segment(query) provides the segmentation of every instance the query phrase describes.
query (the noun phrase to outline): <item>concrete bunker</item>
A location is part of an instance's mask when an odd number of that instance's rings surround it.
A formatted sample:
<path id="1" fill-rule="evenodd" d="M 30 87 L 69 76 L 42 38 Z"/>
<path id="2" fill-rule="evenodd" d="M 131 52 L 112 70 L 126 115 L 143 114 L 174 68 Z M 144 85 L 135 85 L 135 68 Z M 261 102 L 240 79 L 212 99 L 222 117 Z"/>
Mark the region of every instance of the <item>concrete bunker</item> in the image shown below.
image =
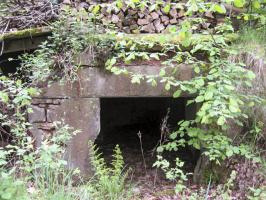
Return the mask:
<path id="1" fill-rule="evenodd" d="M 143 138 L 143 143 L 144 150 L 150 150 L 158 140 L 160 133 L 160 125 L 163 118 L 166 115 L 169 105 L 180 111 L 176 112 L 171 109 L 171 113 L 179 113 L 180 115 L 170 117 L 169 122 L 172 129 L 179 119 L 187 119 L 195 114 L 194 108 L 185 108 L 185 100 L 188 94 L 183 94 L 182 98 L 173 100 L 171 97 L 174 91 L 166 91 L 163 83 L 158 83 L 158 87 L 154 87 L 147 83 L 132 84 L 129 76 L 117 76 L 107 71 L 102 68 L 90 66 L 90 61 L 85 59 L 86 63 L 78 72 L 79 81 L 72 83 L 64 83 L 54 82 L 48 85 L 41 85 L 41 94 L 33 99 L 31 107 L 34 113 L 29 113 L 28 119 L 32 126 L 30 133 L 34 138 L 36 147 L 40 146 L 43 140 L 55 131 L 53 123 L 57 121 L 63 121 L 70 126 L 77 130 L 81 130 L 80 134 L 75 135 L 71 140 L 67 148 L 67 156 L 69 167 L 74 168 L 78 167 L 82 173 L 86 174 L 90 173 L 88 140 L 99 142 L 101 137 L 103 142 L 108 141 L 105 136 L 118 136 L 121 140 L 120 144 L 135 145 L 139 153 L 139 141 L 136 132 L 141 131 Z M 21 64 L 17 58 L 24 52 L 32 52 L 40 43 L 46 39 L 47 33 L 39 37 L 32 37 L 20 38 L 16 40 L 5 41 L 4 53 L 1 57 L 1 70 L 5 75 L 12 74 L 19 71 Z M 140 63 L 129 67 L 131 72 L 152 75 L 160 74 L 160 66 L 148 65 L 144 63 Z M 176 78 L 180 80 L 190 80 L 194 73 L 192 67 L 184 64 L 179 66 L 179 70 L 176 74 Z M 129 143 L 123 143 L 123 138 L 119 134 L 124 129 L 135 134 L 132 141 L 130 138 Z M 127 114 L 128 110 L 132 108 L 131 115 Z M 108 122 L 111 118 L 111 127 L 108 127 Z M 106 133 L 114 128 L 110 135 Z M 115 113 L 114 121 L 111 117 Z M 151 141 L 150 145 L 144 141 Z M 112 125 L 119 125 L 116 128 Z M 14 58 L 10 61 L 8 58 Z"/>
<path id="2" fill-rule="evenodd" d="M 95 141 L 95 143 L 100 150 L 108 164 L 111 162 L 113 149 L 118 144 L 121 149 L 127 168 L 131 168 L 133 172 L 133 178 L 139 179 L 141 177 L 149 176 L 153 177 L 156 169 L 152 167 L 152 166 L 156 159 L 156 148 L 162 141 L 162 137 L 167 134 L 176 129 L 178 121 L 192 117 L 195 113 L 192 107 L 186 107 L 187 98 L 155 97 L 124 97 L 120 98 L 100 98 L 100 132 Z M 185 162 L 184 169 L 188 172 L 192 172 L 199 157 L 199 152 L 190 148 L 183 148 L 177 152 L 167 153 L 166 156 L 173 160 L 178 156 Z M 163 179 L 163 174 L 156 174 L 161 175 Z"/>
<path id="3" fill-rule="evenodd" d="M 90 139 L 93 143 L 97 138 L 105 138 L 105 132 L 115 128 L 114 125 L 119 125 L 114 132 L 118 132 L 125 128 L 128 130 L 134 130 L 135 134 L 139 131 L 145 132 L 140 126 L 145 126 L 150 127 L 150 131 L 155 128 L 156 137 L 152 137 L 153 141 L 152 145 L 157 142 L 154 138 L 159 136 L 158 130 L 162 119 L 165 115 L 169 106 L 172 107 L 172 113 L 177 115 L 171 117 L 171 122 L 169 121 L 172 127 L 181 119 L 190 119 L 194 117 L 196 110 L 195 104 L 189 107 L 185 106 L 187 97 L 184 93 L 179 99 L 172 99 L 172 91 L 166 91 L 161 83 L 156 88 L 146 83 L 138 84 L 131 84 L 130 77 L 124 76 L 117 76 L 109 73 L 101 69 L 92 67 L 82 68 L 79 72 L 79 82 L 71 84 L 61 84 L 57 82 L 52 83 L 49 87 L 42 88 L 42 93 L 32 101 L 32 106 L 33 112 L 29 116 L 29 120 L 32 124 L 31 134 L 35 137 L 36 145 L 39 146 L 46 135 L 53 133 L 53 122 L 58 121 L 63 121 L 70 126 L 77 130 L 81 130 L 81 132 L 73 137 L 69 143 L 67 150 L 68 163 L 70 168 L 74 168 L 78 167 L 83 174 L 90 174 L 91 168 L 88 155 L 89 155 L 88 142 Z M 130 70 L 142 71 L 148 74 L 158 74 L 161 67 L 153 66 L 131 66 Z M 180 66 L 179 77 L 187 80 L 192 77 L 192 69 L 188 66 L 183 66 Z M 134 125 L 136 129 L 129 128 Z"/>

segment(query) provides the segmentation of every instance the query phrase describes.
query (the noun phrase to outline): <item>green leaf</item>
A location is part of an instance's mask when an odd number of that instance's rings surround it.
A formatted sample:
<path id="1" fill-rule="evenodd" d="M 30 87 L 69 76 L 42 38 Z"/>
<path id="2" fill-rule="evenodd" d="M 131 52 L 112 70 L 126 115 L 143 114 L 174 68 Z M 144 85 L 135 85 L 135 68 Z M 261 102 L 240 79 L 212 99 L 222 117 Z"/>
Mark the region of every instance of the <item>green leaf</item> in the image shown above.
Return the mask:
<path id="1" fill-rule="evenodd" d="M 167 91 L 170 90 L 170 86 L 171 88 L 170 83 L 166 83 L 165 88 Z"/>
<path id="2" fill-rule="evenodd" d="M 30 87 L 31 88 L 27 88 L 29 89 L 27 90 L 30 96 L 32 96 L 38 94 L 38 90 L 36 88 Z"/>
<path id="3" fill-rule="evenodd" d="M 180 97 L 180 96 L 182 92 L 181 90 L 178 90 L 174 92 L 173 97 L 176 98 Z"/>
<path id="4" fill-rule="evenodd" d="M 159 74 L 161 77 L 165 76 L 166 73 L 164 68 L 162 68 L 159 73 Z"/>
<path id="5" fill-rule="evenodd" d="M 201 87 L 204 86 L 204 82 L 205 83 L 203 79 L 199 79 L 195 81 L 197 86 Z"/>
<path id="6" fill-rule="evenodd" d="M 246 2 L 245 0 L 234 0 L 234 6 L 240 8 L 244 7 L 244 6 Z"/>
<path id="7" fill-rule="evenodd" d="M 149 8 L 150 13 L 151 12 L 157 9 L 158 5 L 157 7 L 157 4 L 152 4 Z"/>
<path id="8" fill-rule="evenodd" d="M 181 123 L 180 126 L 184 127 L 188 127 L 190 123 L 189 121 L 185 121 Z"/>
<path id="9" fill-rule="evenodd" d="M 170 139 L 174 140 L 174 138 L 175 140 L 177 136 L 177 132 L 174 132 L 170 134 Z"/>
<path id="10" fill-rule="evenodd" d="M 163 13 L 164 12 L 167 14 L 170 12 L 171 6 L 169 3 L 167 4 L 166 5 L 163 9 Z"/>
<path id="11" fill-rule="evenodd" d="M 226 120 L 224 116 L 220 116 L 217 121 L 217 124 L 220 126 L 224 125 L 226 121 Z"/>
<path id="12" fill-rule="evenodd" d="M 224 5 L 220 4 L 215 4 L 214 6 L 214 10 L 219 13 L 221 14 L 225 14 L 226 12 L 226 7 L 225 9 Z"/>
<path id="13" fill-rule="evenodd" d="M 149 56 L 152 58 L 155 58 L 156 60 L 160 60 L 159 55 L 157 53 L 153 53 Z"/>
<path id="14" fill-rule="evenodd" d="M 7 103 L 9 99 L 8 94 L 4 92 L 0 91 L 0 98 L 3 103 Z"/>
<path id="15" fill-rule="evenodd" d="M 249 102 L 248 106 L 251 107 L 252 107 L 256 104 L 253 102 Z"/>
<path id="16" fill-rule="evenodd" d="M 197 96 L 195 100 L 195 102 L 200 103 L 198 102 L 203 102 L 205 98 L 203 97 L 205 96 Z"/>
<path id="17" fill-rule="evenodd" d="M 231 157 L 234 153 L 232 149 L 227 149 L 226 154 L 227 157 Z"/>
<path id="18" fill-rule="evenodd" d="M 195 102 L 193 101 L 195 100 L 188 100 L 186 104 L 187 106 Z"/>
<path id="19" fill-rule="evenodd" d="M 262 8 L 261 7 L 261 5 L 259 1 L 257 0 L 253 0 L 252 4 L 253 8 L 258 9 Z"/>
<path id="20" fill-rule="evenodd" d="M 93 8 L 92 12 L 95 16 L 100 10 L 100 5 L 95 5 Z"/>
<path id="21" fill-rule="evenodd" d="M 128 64 L 129 63 L 136 58 L 135 53 L 131 53 L 126 57 L 125 62 Z"/>
<path id="22" fill-rule="evenodd" d="M 199 74 L 200 72 L 200 68 L 198 66 L 194 68 L 195 73 Z"/>
<path id="23" fill-rule="evenodd" d="M 234 91 L 235 87 L 231 85 L 224 85 L 225 88 L 232 91 L 233 89 Z"/>
<path id="24" fill-rule="evenodd" d="M 247 77 L 251 80 L 252 80 L 256 77 L 255 73 L 251 72 L 253 71 L 248 71 L 247 73 Z"/>
<path id="25" fill-rule="evenodd" d="M 244 20 L 247 21 L 249 20 L 249 15 L 245 14 L 244 16 Z"/>
<path id="26" fill-rule="evenodd" d="M 164 149 L 162 148 L 164 147 L 161 146 L 157 147 L 157 151 L 158 153 L 162 153 Z"/>
<path id="27" fill-rule="evenodd" d="M 118 1 L 116 1 L 116 5 L 118 9 L 121 9 L 123 6 L 123 2 L 120 0 Z"/>
<path id="28" fill-rule="evenodd" d="M 239 108 L 238 107 L 233 105 L 229 105 L 229 110 L 233 113 L 235 113 L 239 111 Z"/>
<path id="29" fill-rule="evenodd" d="M 140 84 L 140 77 L 138 76 L 133 76 L 131 80 L 131 83 L 136 83 Z"/>
<path id="30" fill-rule="evenodd" d="M 207 91 L 204 96 L 205 100 L 209 100 L 213 98 L 213 92 L 211 91 Z"/>

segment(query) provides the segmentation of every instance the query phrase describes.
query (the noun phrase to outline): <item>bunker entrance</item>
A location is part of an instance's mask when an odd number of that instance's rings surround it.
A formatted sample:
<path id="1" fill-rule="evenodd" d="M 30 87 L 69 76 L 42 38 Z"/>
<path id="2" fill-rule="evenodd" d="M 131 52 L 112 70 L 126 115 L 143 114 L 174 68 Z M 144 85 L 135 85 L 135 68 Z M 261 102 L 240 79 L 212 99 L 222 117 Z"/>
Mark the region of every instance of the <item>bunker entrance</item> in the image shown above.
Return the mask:
<path id="1" fill-rule="evenodd" d="M 161 177 L 163 180 L 164 174 L 152 167 L 152 166 L 156 159 L 156 147 L 159 143 L 161 139 L 161 135 L 166 132 L 170 132 L 177 128 L 177 122 L 184 119 L 193 117 L 194 109 L 187 109 L 186 106 L 187 98 L 176 98 L 178 99 L 159 97 L 154 97 L 150 98 L 102 98 L 100 103 L 101 105 L 101 130 L 95 142 L 108 164 L 112 159 L 112 152 L 116 144 L 120 146 L 124 159 L 127 168 L 131 168 L 133 173 L 133 178 L 139 179 L 142 178 Z M 195 165 L 198 157 L 197 152 L 191 149 L 183 149 L 165 156 L 174 160 L 178 156 L 186 162 L 185 170 L 189 172 L 193 171 Z"/>

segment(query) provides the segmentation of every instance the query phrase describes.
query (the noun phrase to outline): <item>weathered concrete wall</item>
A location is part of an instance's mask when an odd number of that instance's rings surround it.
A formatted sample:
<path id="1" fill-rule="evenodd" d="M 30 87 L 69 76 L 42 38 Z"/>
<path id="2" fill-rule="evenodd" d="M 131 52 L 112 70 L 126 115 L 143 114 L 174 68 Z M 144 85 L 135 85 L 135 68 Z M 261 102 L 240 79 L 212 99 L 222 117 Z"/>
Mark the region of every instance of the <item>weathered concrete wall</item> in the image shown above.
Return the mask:
<path id="1" fill-rule="evenodd" d="M 74 98 L 81 97 L 79 98 L 102 97 L 153 97 L 151 96 L 157 97 L 164 96 L 168 97 L 172 96 L 172 91 L 166 91 L 163 84 L 158 84 L 158 86 L 154 87 L 144 82 L 140 84 L 131 84 L 130 77 L 123 75 L 117 76 L 103 69 L 97 68 L 90 67 L 81 69 L 79 72 L 79 80 L 75 83 L 61 84 L 57 82 L 56 83 L 52 83 L 50 87 L 44 88 L 42 96 L 44 98 L 64 98 L 69 97 Z M 155 75 L 159 74 L 160 68 L 159 66 L 130 66 L 129 69 L 130 71 L 142 74 Z M 176 73 L 176 78 L 180 80 L 189 80 L 193 75 L 193 71 L 191 67 L 186 65 L 180 65 L 180 70 Z"/>
<path id="2" fill-rule="evenodd" d="M 75 99 L 74 98 L 70 99 L 34 99 L 32 107 L 33 113 L 29 115 L 29 120 L 33 125 L 31 131 L 36 141 L 36 146 L 40 146 L 42 141 L 54 134 L 55 128 L 53 122 L 62 121 L 72 127 L 76 130 L 80 130 L 81 132 L 74 136 L 70 142 L 67 147 L 67 153 L 65 158 L 69 161 L 68 163 L 70 168 L 79 168 L 82 172 L 87 173 L 89 169 L 88 153 L 88 141 L 90 140 L 94 141 L 96 138 L 100 130 L 100 105 L 99 98 L 79 98 Z"/>
<path id="3" fill-rule="evenodd" d="M 94 141 L 99 133 L 100 129 L 100 98 L 105 97 L 171 97 L 172 91 L 166 91 L 163 84 L 159 84 L 157 87 L 153 87 L 145 82 L 139 85 L 130 83 L 130 77 L 124 76 L 117 76 L 99 68 L 84 68 L 79 71 L 79 80 L 76 82 L 71 84 L 69 83 L 61 84 L 57 82 L 52 83 L 50 87 L 43 88 L 43 92 L 40 96 L 35 98 L 32 104 L 33 113 L 29 114 L 29 121 L 34 125 L 31 131 L 36 141 L 36 146 L 40 146 L 42 141 L 47 137 L 54 133 L 55 128 L 52 122 L 59 121 L 63 121 L 72 127 L 81 131 L 81 132 L 72 138 L 67 148 L 67 154 L 66 158 L 69 162 L 69 167 L 74 168 L 78 167 L 83 173 L 88 173 L 90 168 L 89 166 L 88 153 L 88 140 Z M 148 74 L 151 75 L 158 74 L 161 68 L 157 66 L 133 66 L 129 69 L 135 72 Z M 180 71 L 175 75 L 182 80 L 190 79 L 193 74 L 191 68 L 185 65 L 180 67 Z"/>

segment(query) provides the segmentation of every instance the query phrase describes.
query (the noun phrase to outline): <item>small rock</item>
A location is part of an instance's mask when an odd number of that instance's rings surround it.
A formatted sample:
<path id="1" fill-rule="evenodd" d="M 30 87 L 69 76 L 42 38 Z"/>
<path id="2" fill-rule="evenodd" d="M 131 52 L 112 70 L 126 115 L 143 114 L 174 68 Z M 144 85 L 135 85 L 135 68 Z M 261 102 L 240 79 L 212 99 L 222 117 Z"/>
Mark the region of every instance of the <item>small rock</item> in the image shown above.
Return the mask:
<path id="1" fill-rule="evenodd" d="M 140 26 L 149 24 L 149 19 L 148 21 L 145 17 L 145 19 L 138 19 L 137 24 L 140 25 Z"/>
<path id="2" fill-rule="evenodd" d="M 52 123 L 44 123 L 46 124 L 41 124 L 40 123 L 39 128 L 43 130 L 50 131 L 55 130 L 55 125 Z"/>
<path id="3" fill-rule="evenodd" d="M 132 192 L 136 195 L 137 195 L 141 194 L 141 190 L 139 188 L 135 187 L 132 189 Z"/>
<path id="4" fill-rule="evenodd" d="M 71 5 L 71 1 L 69 0 L 64 0 L 63 3 L 64 4 Z"/>
<path id="5" fill-rule="evenodd" d="M 173 18 L 177 17 L 178 13 L 176 9 L 174 8 L 173 7 L 170 11 L 169 15 L 170 13 L 170 17 L 171 15 Z"/>
<path id="6" fill-rule="evenodd" d="M 138 11 L 134 9 L 130 9 L 129 11 L 128 9 L 128 14 L 133 15 L 137 14 Z"/>
<path id="7" fill-rule="evenodd" d="M 89 8 L 89 4 L 85 2 L 81 2 L 80 4 L 79 2 L 79 8 L 89 9 L 87 8 Z"/>
<path id="8" fill-rule="evenodd" d="M 185 11 L 184 10 L 180 10 L 178 13 L 177 17 L 180 18 L 184 17 L 185 15 Z"/>
<path id="9" fill-rule="evenodd" d="M 206 12 L 205 15 L 208 19 L 209 18 L 214 19 L 214 17 L 212 13 L 210 12 Z"/>
<path id="10" fill-rule="evenodd" d="M 177 22 L 178 22 L 176 18 L 174 18 L 169 21 L 171 25 L 172 24 L 177 24 Z"/>
<path id="11" fill-rule="evenodd" d="M 153 24 L 154 23 L 149 23 L 151 24 L 146 25 L 141 28 L 141 31 L 145 33 L 155 33 L 155 28 Z"/>
<path id="12" fill-rule="evenodd" d="M 164 22 L 168 21 L 169 23 L 169 17 L 164 15 L 165 16 L 161 16 L 162 23 L 163 22 Z"/>
<path id="13" fill-rule="evenodd" d="M 144 18 L 145 14 L 141 13 L 138 13 L 139 18 Z"/>
<path id="14" fill-rule="evenodd" d="M 163 29 L 164 31 L 165 27 L 163 23 L 162 24 L 160 19 L 158 19 L 154 21 L 154 25 L 157 32 L 160 33 Z"/>
<path id="15" fill-rule="evenodd" d="M 118 23 L 120 19 L 119 18 L 117 15 L 113 14 L 111 20 L 113 23 Z"/>
<path id="16" fill-rule="evenodd" d="M 157 12 L 154 12 L 150 13 L 150 15 L 152 18 L 154 20 L 159 18 L 159 14 Z"/>

